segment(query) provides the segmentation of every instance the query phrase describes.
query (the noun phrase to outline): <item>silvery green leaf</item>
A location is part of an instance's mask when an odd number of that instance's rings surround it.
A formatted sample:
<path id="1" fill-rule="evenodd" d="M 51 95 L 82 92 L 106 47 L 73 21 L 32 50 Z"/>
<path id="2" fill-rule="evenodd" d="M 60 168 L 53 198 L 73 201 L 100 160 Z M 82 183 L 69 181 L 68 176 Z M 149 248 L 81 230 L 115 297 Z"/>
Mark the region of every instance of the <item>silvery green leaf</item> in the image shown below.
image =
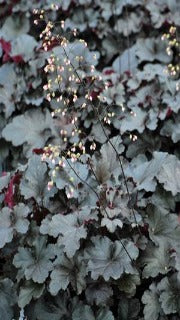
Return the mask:
<path id="1" fill-rule="evenodd" d="M 164 65 L 163 65 L 159 63 L 149 63 L 144 65 L 143 71 L 138 71 L 136 75 L 137 77 L 140 81 L 145 80 L 150 81 L 154 80 L 157 75 L 160 79 L 164 80 L 165 76 L 164 71 Z"/>
<path id="2" fill-rule="evenodd" d="M 20 308 L 24 308 L 25 306 L 29 304 L 32 299 L 32 298 L 37 299 L 41 296 L 44 290 L 44 284 L 40 284 L 36 283 L 31 280 L 30 281 L 26 281 L 24 285 L 21 287 L 18 299 L 18 304 Z"/>
<path id="3" fill-rule="evenodd" d="M 120 136 L 117 136 L 110 139 L 110 140 L 113 145 L 117 151 L 119 155 L 124 152 L 125 147 L 122 140 Z M 103 148 L 102 149 L 103 151 Z"/>
<path id="4" fill-rule="evenodd" d="M 46 163 L 42 162 L 40 156 L 36 155 L 34 155 L 29 159 L 28 164 L 28 166 L 25 172 L 23 179 L 21 180 L 20 187 L 21 192 L 25 199 L 28 199 L 33 197 L 38 203 L 42 203 L 44 197 L 48 197 L 48 194 L 52 192 L 51 191 L 49 192 L 47 188 L 48 180 L 47 171 L 47 167 Z"/>
<path id="5" fill-rule="evenodd" d="M 127 83 L 129 90 L 137 90 L 139 87 L 141 83 L 141 79 L 140 81 L 137 77 L 137 73 L 136 76 L 135 75 L 132 79 L 131 77 L 127 82 Z"/>
<path id="6" fill-rule="evenodd" d="M 177 274 L 173 274 L 172 276 L 168 278 L 168 277 L 163 278 L 159 284 L 158 285 L 158 289 L 160 292 L 160 296 L 159 300 L 161 304 L 161 306 L 163 310 L 166 315 L 174 313 L 178 313 L 179 317 L 180 315 L 180 298 L 179 294 L 180 290 L 180 283 L 177 279 Z"/>
<path id="7" fill-rule="evenodd" d="M 5 113 L 5 117 L 8 118 L 11 116 L 15 109 L 15 105 L 13 101 L 12 100 L 12 95 L 10 93 L 9 88 L 1 87 L 0 88 L 0 104 L 2 105 L 4 113 Z"/>
<path id="8" fill-rule="evenodd" d="M 167 3 L 168 1 L 168 5 L 170 12 L 171 10 L 171 18 L 173 23 L 178 26 L 180 25 L 179 20 L 179 14 L 178 14 L 180 9 L 180 5 L 178 0 L 174 0 L 172 1 L 168 0 Z"/>
<path id="9" fill-rule="evenodd" d="M 46 235 L 50 232 L 50 224 L 52 217 L 52 216 L 53 215 L 49 214 L 45 217 L 46 218 L 42 220 L 41 225 L 39 231 L 40 229 L 41 234 Z"/>
<path id="10" fill-rule="evenodd" d="M 115 55 L 119 53 L 119 46 L 115 38 L 113 38 L 110 34 L 109 36 L 105 38 L 102 42 L 102 45 L 103 49 L 105 52 L 107 59 L 106 57 L 106 61 L 110 61 L 114 56 Z"/>
<path id="11" fill-rule="evenodd" d="M 72 163 L 70 159 L 68 159 L 70 164 L 70 165 L 69 165 L 66 160 L 66 170 L 69 176 L 69 177 L 73 179 L 73 183 L 76 187 L 81 181 L 76 174 L 78 174 L 82 180 L 86 181 L 87 177 L 89 172 L 88 167 L 86 164 L 83 164 L 78 161 L 77 161 L 74 163 Z M 71 167 L 69 166 L 71 165 Z"/>
<path id="12" fill-rule="evenodd" d="M 0 67 L 0 85 L 4 86 L 10 90 L 8 91 L 13 91 L 14 87 L 14 84 L 17 79 L 16 78 L 16 74 L 12 64 L 8 63 L 4 64 Z"/>
<path id="13" fill-rule="evenodd" d="M 75 307 L 75 311 L 74 309 L 72 316 L 72 320 L 85 320 L 83 319 L 90 320 L 95 320 L 94 313 L 91 308 L 90 306 L 81 304 L 80 303 Z"/>
<path id="14" fill-rule="evenodd" d="M 98 99 L 102 102 L 106 102 L 108 104 L 112 104 L 113 102 L 117 104 L 118 106 L 122 106 L 122 105 L 125 101 L 125 93 L 124 86 L 120 83 L 118 83 L 118 84 L 111 87 L 109 87 L 105 89 L 99 94 L 99 98 Z"/>
<path id="15" fill-rule="evenodd" d="M 177 247 L 175 252 L 171 254 L 173 255 L 172 256 L 175 260 L 175 267 L 178 273 L 177 274 L 177 278 L 179 282 L 180 280 L 180 248 L 178 247 Z"/>
<path id="16" fill-rule="evenodd" d="M 93 124 L 91 132 L 91 136 L 98 142 L 102 144 L 104 144 L 107 140 L 107 136 L 109 136 L 110 130 L 108 128 L 104 128 L 105 132 L 104 134 L 104 132 L 101 125 L 99 124 L 101 123 L 95 123 L 97 124 Z"/>
<path id="17" fill-rule="evenodd" d="M 127 167 L 126 174 L 134 178 L 132 179 L 136 182 L 137 186 L 137 190 L 141 190 L 143 189 L 147 191 L 155 191 L 155 190 L 157 183 L 155 179 L 158 175 L 161 169 L 163 164 L 168 156 L 168 154 L 163 152 L 154 152 L 153 154 L 154 158 L 150 161 L 143 162 L 138 165 L 132 161 L 132 162 L 129 167 L 128 169 Z"/>
<path id="18" fill-rule="evenodd" d="M 0 30 L 0 38 L 2 37 L 6 40 L 12 40 L 22 34 L 26 34 L 29 30 L 30 25 L 29 23 L 29 19 L 24 15 L 20 15 L 15 17 L 11 15 L 5 20 L 5 21 L 1 29 Z"/>
<path id="19" fill-rule="evenodd" d="M 175 119 L 175 121 L 171 120 L 166 121 L 163 126 L 160 132 L 161 135 L 168 137 L 170 136 L 171 137 L 173 142 L 176 143 L 180 141 L 180 118 L 178 115 Z"/>
<path id="20" fill-rule="evenodd" d="M 158 122 L 158 111 L 151 109 L 150 109 L 148 113 L 148 118 L 146 122 L 146 127 L 151 130 L 153 131 L 157 128 Z"/>
<path id="21" fill-rule="evenodd" d="M 130 35 L 132 33 L 136 33 L 140 31 L 141 27 L 141 22 L 143 18 L 143 13 L 139 9 L 139 13 L 133 12 L 130 13 L 124 17 L 120 19 L 117 19 L 117 20 L 114 27 L 115 31 L 119 34 L 119 33 L 124 35 L 126 37 Z"/>
<path id="22" fill-rule="evenodd" d="M 159 319 L 159 315 L 163 313 L 162 312 L 161 306 L 159 300 L 159 292 L 154 282 L 150 285 L 149 290 L 148 290 L 145 291 L 142 297 L 142 301 L 145 305 L 143 313 L 144 313 L 144 319 L 147 320 L 157 320 Z"/>
<path id="23" fill-rule="evenodd" d="M 153 38 L 141 39 L 141 38 L 137 40 L 137 49 L 136 54 L 138 57 L 140 61 L 153 61 L 157 60 L 161 62 L 166 63 L 170 62 L 171 58 L 171 57 L 167 55 L 166 50 L 166 44 L 161 40 L 158 39 L 160 38 Z"/>
<path id="24" fill-rule="evenodd" d="M 102 308 L 97 312 L 96 317 L 95 319 L 98 320 L 115 320 L 115 319 L 112 313 L 109 309 L 108 307 L 106 308 Z"/>
<path id="25" fill-rule="evenodd" d="M 69 18 L 66 19 L 65 24 L 65 28 L 66 30 L 70 29 L 72 30 L 75 28 L 82 32 L 86 30 L 89 27 L 94 28 L 97 26 L 99 14 L 98 9 L 97 11 L 90 7 L 86 7 L 86 10 L 79 6 L 75 11 L 74 9 L 73 15 Z M 87 3 L 89 0 L 85 3 L 87 4 Z"/>
<path id="26" fill-rule="evenodd" d="M 10 173 L 8 172 L 5 176 L 1 176 L 0 179 L 0 192 L 6 187 L 8 186 L 10 179 Z"/>
<path id="27" fill-rule="evenodd" d="M 166 241 L 171 244 L 176 245 L 180 236 L 180 228 L 177 215 L 170 213 L 165 209 L 161 207 L 150 206 L 147 210 L 148 215 L 147 220 L 147 221 L 149 225 L 149 235 L 153 242 L 158 245 L 161 241 Z"/>
<path id="28" fill-rule="evenodd" d="M 72 316 L 72 320 L 109 320 L 114 320 L 114 317 L 111 311 L 110 312 L 108 308 L 100 308 L 98 311 L 94 312 L 93 311 L 90 306 L 82 304 L 83 303 L 78 303 L 73 312 Z"/>
<path id="29" fill-rule="evenodd" d="M 18 55 L 22 56 L 24 61 L 26 62 L 34 57 L 34 51 L 38 44 L 38 43 L 35 39 L 35 38 L 27 34 L 23 34 L 13 40 L 12 43 L 11 55 L 14 56 L 18 56 Z M 22 45 L 23 42 L 23 47 Z"/>
<path id="30" fill-rule="evenodd" d="M 83 224 L 79 224 L 77 215 L 71 214 L 64 215 L 62 214 L 58 214 L 53 216 L 51 221 L 49 222 L 49 226 L 46 226 L 46 229 L 40 227 L 40 232 L 46 234 L 48 231 L 48 234 L 54 237 L 58 237 L 58 245 L 63 245 L 64 249 L 63 249 L 69 258 L 73 257 L 76 251 L 79 249 L 80 245 L 80 239 L 85 239 L 87 235 L 87 232 Z"/>
<path id="31" fill-rule="evenodd" d="M 179 9 L 180 9 L 180 5 L 178 1 L 179 0 L 174 0 L 172 1 L 168 0 L 164 3 L 167 4 L 171 12 L 174 13 Z"/>
<path id="32" fill-rule="evenodd" d="M 163 103 L 164 103 L 169 107 L 170 107 L 173 112 L 178 113 L 179 109 L 180 111 L 180 106 L 179 102 L 180 98 L 180 90 L 177 90 L 177 80 L 173 80 L 167 79 L 167 80 L 164 85 L 164 90 L 162 98 Z"/>
<path id="33" fill-rule="evenodd" d="M 117 169 L 119 168 L 119 163 L 117 159 L 117 155 L 114 149 L 118 144 L 118 139 L 111 139 L 111 143 L 109 142 L 103 144 L 100 150 L 100 155 L 94 156 L 93 155 L 93 160 L 95 169 L 95 173 L 97 177 L 99 182 L 103 183 L 107 181 L 116 170 Z M 113 144 L 114 148 L 112 147 Z"/>
<path id="34" fill-rule="evenodd" d="M 57 169 L 55 176 L 54 175 L 53 180 L 57 188 L 60 190 L 64 189 L 67 185 L 69 185 L 73 186 L 73 184 L 71 180 L 70 182 L 70 177 L 68 173 L 69 173 L 70 169 L 69 166 L 68 169 L 69 170 L 65 170 L 61 168 L 60 167 L 58 171 Z M 51 176 L 52 174 L 52 173 L 54 169 L 51 172 Z M 66 163 L 67 166 L 69 165 Z M 67 160 L 70 161 L 70 160 L 71 159 Z M 77 181 L 77 176 L 76 179 Z M 70 163 L 71 165 L 71 162 Z M 73 164 L 72 165 L 73 167 Z"/>
<path id="35" fill-rule="evenodd" d="M 5 117 L 8 118 L 12 113 L 15 109 L 15 105 L 12 97 L 16 95 L 16 90 L 15 85 L 17 82 L 17 77 L 14 69 L 12 64 L 6 63 L 7 64 L 3 64 L 0 68 L 0 103 L 3 104 L 3 110 L 5 114 Z"/>
<path id="36" fill-rule="evenodd" d="M 121 190 L 116 190 L 118 189 L 112 187 L 106 191 L 106 201 L 105 206 L 106 204 L 106 211 L 103 207 L 103 209 L 102 213 L 104 217 L 109 219 L 112 220 L 112 225 L 117 223 L 118 225 L 122 227 L 124 221 L 131 221 L 131 211 L 129 205 L 129 197 L 126 191 L 126 188 L 123 189 L 123 186 L 121 186 Z M 132 186 L 131 184 L 127 184 L 129 191 Z M 139 220 L 138 214 L 136 212 L 135 214 L 137 219 Z M 109 220 L 109 225 L 110 227 L 111 223 Z M 108 221 L 105 220 L 106 222 L 108 225 Z M 120 221 L 115 221 L 116 219 Z"/>
<path id="37" fill-rule="evenodd" d="M 134 95 L 131 95 L 127 105 L 131 109 L 132 113 L 135 109 L 133 108 L 138 105 L 142 107 L 139 108 L 143 110 L 148 107 L 151 109 L 147 112 L 149 113 L 149 111 L 154 110 L 160 100 L 160 98 L 161 90 L 160 90 L 158 82 L 155 82 L 155 80 L 152 84 L 148 84 L 139 88 L 136 91 Z M 156 92 L 158 89 L 158 93 Z M 152 106 L 153 104 L 153 108 L 152 110 Z"/>
<path id="38" fill-rule="evenodd" d="M 121 220 L 117 218 L 111 219 L 107 218 L 103 218 L 101 221 L 101 226 L 103 227 L 105 226 L 109 232 L 114 233 L 117 228 L 118 227 L 122 228 L 123 224 Z"/>
<path id="39" fill-rule="evenodd" d="M 25 143 L 29 144 L 28 145 L 28 150 L 27 155 L 29 156 L 33 154 L 31 152 L 33 148 L 42 148 L 45 144 L 49 138 L 55 135 L 54 127 L 52 118 L 49 111 L 46 109 L 44 112 L 39 109 L 32 109 L 19 116 L 14 117 L 12 122 L 6 125 L 6 126 L 3 130 L 2 135 L 7 141 L 11 141 L 14 146 L 19 146 Z"/>
<path id="40" fill-rule="evenodd" d="M 125 274 L 117 281 L 118 287 L 121 292 L 125 292 L 128 296 L 129 297 L 135 296 L 134 295 L 136 291 L 137 286 L 140 285 L 140 277 L 138 273 L 134 273 L 136 274 Z"/>
<path id="41" fill-rule="evenodd" d="M 83 224 L 85 220 L 86 221 L 87 221 L 91 219 L 97 221 L 98 221 L 98 216 L 99 212 L 97 207 L 93 207 L 92 205 L 86 205 L 82 206 L 79 210 L 78 208 L 78 211 L 74 213 L 77 214 L 77 217 L 80 224 Z"/>
<path id="42" fill-rule="evenodd" d="M 70 0 L 61 0 L 61 2 L 58 1 L 60 0 L 54 0 L 53 3 L 54 4 L 59 6 L 63 11 L 67 11 L 71 2 Z M 51 9 L 52 2 L 50 1 L 52 0 L 46 0 L 45 7 L 45 9 Z"/>
<path id="43" fill-rule="evenodd" d="M 164 20 L 166 16 L 161 12 L 164 7 L 164 3 L 148 2 L 146 5 L 146 7 L 149 12 L 153 26 L 156 28 L 160 28 L 164 22 Z"/>
<path id="44" fill-rule="evenodd" d="M 34 320 L 38 319 L 39 320 L 56 320 L 71 319 L 71 313 L 69 309 L 68 311 L 68 304 L 67 297 L 66 295 L 58 294 L 53 300 L 50 296 L 44 295 L 39 299 L 35 305 L 33 312 Z M 30 312 L 33 310 L 29 310 Z M 30 309 L 32 309 L 31 306 Z"/>
<path id="45" fill-rule="evenodd" d="M 147 245 L 146 249 L 143 254 L 143 255 L 140 260 L 141 265 L 145 266 L 144 267 L 143 272 L 143 276 L 144 278 L 155 277 L 160 273 L 161 274 L 167 274 L 171 269 L 173 265 L 170 253 L 170 246 L 165 240 L 160 242 L 158 247 L 152 244 Z"/>
<path id="46" fill-rule="evenodd" d="M 11 219 L 10 217 L 11 211 L 8 207 L 4 207 L 1 211 L 0 216 L 0 248 L 2 248 L 6 245 L 4 244 L 11 242 L 13 238 L 13 228 L 11 224 Z"/>
<path id="47" fill-rule="evenodd" d="M 45 237 L 41 236 L 40 236 L 34 240 L 33 244 L 33 248 L 19 247 L 18 252 L 14 257 L 13 262 L 14 265 L 22 271 L 26 279 L 28 280 L 32 279 L 33 281 L 38 283 L 42 283 L 45 281 L 53 267 L 51 260 L 54 256 L 53 245 L 49 244 L 50 245 L 46 246 L 47 241 Z"/>
<path id="48" fill-rule="evenodd" d="M 64 225 L 62 222 L 62 226 L 61 231 L 64 226 L 64 230 L 58 233 L 61 233 L 58 238 L 58 245 L 63 245 L 64 247 L 64 251 L 67 255 L 69 257 L 73 257 L 76 251 L 79 249 L 80 245 L 80 239 L 85 239 L 87 235 L 87 231 L 85 230 L 84 226 L 79 226 L 75 225 L 71 226 L 69 225 L 68 227 L 68 223 L 64 222 Z"/>
<path id="49" fill-rule="evenodd" d="M 147 113 L 139 107 L 137 106 L 135 106 L 132 111 L 131 113 L 125 115 L 125 116 L 120 122 L 120 130 L 122 134 L 128 131 L 132 132 L 132 131 L 136 130 L 140 133 L 142 133 L 143 132 L 145 128 L 145 124 L 147 116 Z"/>
<path id="50" fill-rule="evenodd" d="M 147 245 L 148 241 L 148 240 L 145 236 L 137 234 L 133 236 L 133 240 L 139 249 L 143 250 L 144 251 Z"/>
<path id="51" fill-rule="evenodd" d="M 84 0 L 78 0 L 78 3 L 82 5 L 84 5 L 88 3 L 88 5 L 92 3 L 92 0 L 86 0 L 88 1 Z"/>
<path id="52" fill-rule="evenodd" d="M 57 293 L 61 290 L 66 290 L 69 284 L 70 283 L 73 288 L 77 293 L 77 294 L 81 294 L 83 289 L 85 289 L 86 285 L 85 277 L 86 275 L 86 270 L 84 262 L 82 262 L 82 258 L 80 256 L 76 256 L 72 259 L 66 257 L 64 253 L 58 248 L 56 260 L 53 262 L 54 268 L 52 272 L 51 273 L 51 280 L 49 286 L 49 290 L 52 295 L 57 295 Z"/>
<path id="53" fill-rule="evenodd" d="M 12 307 L 16 302 L 16 296 L 15 291 L 13 287 L 13 283 L 10 279 L 6 278 L 0 280 L 0 315 L 1 319 L 6 320 L 12 320 L 14 313 L 13 315 L 13 311 Z"/>
<path id="54" fill-rule="evenodd" d="M 9 154 L 9 143 L 7 143 L 4 139 L 0 139 L 0 173 L 2 176 L 2 172 L 6 170 L 7 170 L 7 158 Z"/>
<path id="55" fill-rule="evenodd" d="M 65 188 L 66 194 L 71 194 L 72 197 L 76 198 L 80 197 L 80 193 L 78 190 L 78 186 L 82 181 L 86 181 L 89 173 L 89 169 L 87 165 L 88 164 L 81 163 L 80 161 L 72 162 L 70 158 L 66 158 L 64 161 L 65 168 L 59 168 L 59 170 L 54 171 L 54 166 L 53 164 L 53 169 L 50 173 L 50 175 L 52 175 L 54 183 L 59 190 L 61 190 Z M 52 173 L 56 172 L 55 173 L 55 174 Z"/>
<path id="56" fill-rule="evenodd" d="M 34 1 L 30 3 L 25 2 L 27 1 L 22 0 L 21 3 L 16 3 L 13 7 L 13 13 L 19 13 L 21 12 L 25 14 L 23 15 L 27 14 L 28 10 L 31 10 L 33 8 L 40 8 L 39 4 L 37 4 L 37 7 L 34 2 Z"/>
<path id="57" fill-rule="evenodd" d="M 158 181 L 163 184 L 165 190 L 170 191 L 173 195 L 174 196 L 180 193 L 180 160 L 174 155 L 168 155 L 165 161 L 166 162 L 161 163 L 161 169 L 158 174 L 157 177 Z"/>
<path id="58" fill-rule="evenodd" d="M 100 7 L 102 11 L 102 15 L 106 22 L 107 21 L 109 20 L 113 13 L 111 9 L 111 3 L 107 2 L 109 1 L 107 0 L 103 2 L 102 2 L 99 0 L 97 2 L 97 3 Z M 123 7 L 126 4 L 122 3 L 124 2 L 120 3 L 116 0 L 115 0 L 114 5 L 114 13 L 115 11 L 116 15 L 121 14 Z"/>
<path id="59" fill-rule="evenodd" d="M 133 261 L 137 258 L 138 254 L 138 250 L 132 242 L 127 240 L 122 239 L 122 243 L 119 241 L 112 242 L 109 238 L 105 237 L 95 236 L 97 237 L 92 237 L 92 246 L 87 249 L 85 256 L 89 260 L 87 270 L 91 272 L 91 277 L 96 281 L 100 275 L 107 281 L 111 278 L 118 280 L 124 273 L 134 273 L 134 268 L 132 267 L 130 257 Z M 125 247 L 127 251 L 123 248 Z"/>
<path id="60" fill-rule="evenodd" d="M 28 105 L 31 104 L 36 106 L 40 106 L 44 99 L 45 98 L 40 95 L 38 96 L 32 95 L 30 96 L 26 95 L 25 98 L 26 105 L 27 103 Z"/>
<path id="61" fill-rule="evenodd" d="M 13 224 L 13 228 L 19 233 L 25 234 L 27 232 L 29 225 L 29 221 L 26 219 L 30 212 L 30 208 L 22 203 L 17 204 L 19 205 L 14 206 L 12 215 L 15 216 L 13 219 L 14 220 L 12 226 Z"/>
<path id="62" fill-rule="evenodd" d="M 150 200 L 152 204 L 153 204 L 157 207 L 161 207 L 167 209 L 167 210 L 171 210 L 173 212 L 175 211 L 176 201 L 174 197 L 172 197 L 172 195 L 170 191 L 166 191 L 162 186 L 158 186 L 155 193 L 152 195 L 151 200 Z"/>
<path id="63" fill-rule="evenodd" d="M 128 147 L 126 154 L 126 156 L 132 159 L 133 158 L 134 158 L 140 154 L 142 154 L 148 151 L 151 153 L 153 153 L 153 151 L 158 150 L 160 149 L 161 143 L 160 138 L 150 132 L 147 133 L 146 131 L 142 133 L 144 134 L 139 136 L 138 135 L 138 139 L 134 141 L 131 141 Z"/>
<path id="64" fill-rule="evenodd" d="M 133 7 L 139 5 L 137 4 L 141 4 L 140 0 L 128 0 L 125 2 L 119 2 L 119 0 L 115 0 L 113 4 L 114 6 L 112 12 L 111 2 L 110 4 L 108 0 L 102 2 L 99 0 L 97 2 L 100 6 L 102 9 L 102 15 L 105 20 L 108 21 L 109 19 L 113 14 L 114 11 L 115 15 L 119 15 L 121 14 L 124 7 L 128 5 L 133 6 Z"/>
<path id="65" fill-rule="evenodd" d="M 138 65 L 138 60 L 136 57 L 136 51 L 137 49 L 136 44 L 130 48 L 125 50 L 119 57 L 115 59 L 112 65 L 113 69 L 116 72 L 121 74 L 129 70 L 133 73 L 134 73 Z"/>
<path id="66" fill-rule="evenodd" d="M 125 102 L 125 94 L 124 85 L 123 85 L 120 83 L 117 84 L 117 85 L 113 87 L 115 90 L 114 97 L 113 101 L 115 101 L 115 104 L 118 106 L 122 107 L 122 106 Z"/>
<path id="67" fill-rule="evenodd" d="M 3 115 L 0 115 L 0 139 L 2 136 L 1 134 L 2 130 L 6 124 L 6 121 Z"/>
<path id="68" fill-rule="evenodd" d="M 122 296 L 121 298 L 120 296 L 120 301 L 118 307 L 118 320 L 122 320 L 137 319 L 137 315 L 139 314 L 140 309 L 140 305 L 138 299 L 131 299 L 133 300 L 127 299 L 128 298 Z"/>
<path id="69" fill-rule="evenodd" d="M 104 306 L 106 305 L 113 294 L 113 292 L 110 286 L 107 284 L 99 282 L 99 284 L 96 280 L 96 282 L 91 284 L 87 286 L 87 288 L 85 292 L 86 298 L 88 303 L 92 305 L 95 303 L 97 305 Z"/>
<path id="70" fill-rule="evenodd" d="M 30 77 L 34 77 L 32 79 L 32 88 L 36 89 L 42 82 L 42 79 L 40 74 L 39 73 L 39 69 L 45 66 L 46 60 L 49 56 L 49 53 L 42 51 L 44 52 L 38 52 L 38 55 L 33 59 L 28 61 L 28 64 L 29 66 L 26 71 L 27 72 L 26 75 L 28 78 Z M 38 92 L 35 93 L 38 94 Z"/>

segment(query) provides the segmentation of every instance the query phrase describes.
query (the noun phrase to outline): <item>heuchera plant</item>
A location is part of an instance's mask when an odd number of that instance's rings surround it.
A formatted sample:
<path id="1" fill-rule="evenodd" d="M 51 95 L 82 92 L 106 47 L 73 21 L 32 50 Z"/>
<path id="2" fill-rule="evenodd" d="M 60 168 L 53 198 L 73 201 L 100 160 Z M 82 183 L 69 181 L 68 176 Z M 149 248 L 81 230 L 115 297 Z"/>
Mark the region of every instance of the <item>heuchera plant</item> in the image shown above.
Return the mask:
<path id="1" fill-rule="evenodd" d="M 42 320 L 178 320 L 180 316 L 180 205 L 180 164 L 179 143 L 180 137 L 179 118 L 179 41 L 178 37 L 179 25 L 178 13 L 179 4 L 176 0 L 146 1 L 103 1 L 96 0 L 56 1 L 53 5 L 47 0 L 42 4 L 36 1 L 1 1 L 0 57 L 2 64 L 0 71 L 0 157 L 0 318 L 7 320 L 17 319 Z"/>

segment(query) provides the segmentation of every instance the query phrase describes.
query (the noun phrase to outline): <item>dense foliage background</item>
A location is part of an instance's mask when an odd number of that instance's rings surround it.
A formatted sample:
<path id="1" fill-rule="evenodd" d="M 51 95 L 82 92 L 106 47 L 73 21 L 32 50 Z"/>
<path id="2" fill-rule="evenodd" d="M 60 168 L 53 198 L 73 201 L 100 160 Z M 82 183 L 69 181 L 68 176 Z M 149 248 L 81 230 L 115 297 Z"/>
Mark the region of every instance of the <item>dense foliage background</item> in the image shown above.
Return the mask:
<path id="1" fill-rule="evenodd" d="M 179 82 L 179 55 L 178 36 L 180 4 L 179 0 L 57 0 L 58 10 L 54 10 L 50 1 L 0 0 L 0 196 L 0 318 L 6 320 L 18 319 L 23 309 L 28 320 L 176 320 L 180 319 L 180 205 L 180 154 L 179 150 L 180 132 L 179 113 L 180 105 Z M 54 37 L 49 43 L 45 33 L 40 37 L 49 20 L 56 24 L 51 30 Z M 39 13 L 33 9 L 46 10 Z"/>

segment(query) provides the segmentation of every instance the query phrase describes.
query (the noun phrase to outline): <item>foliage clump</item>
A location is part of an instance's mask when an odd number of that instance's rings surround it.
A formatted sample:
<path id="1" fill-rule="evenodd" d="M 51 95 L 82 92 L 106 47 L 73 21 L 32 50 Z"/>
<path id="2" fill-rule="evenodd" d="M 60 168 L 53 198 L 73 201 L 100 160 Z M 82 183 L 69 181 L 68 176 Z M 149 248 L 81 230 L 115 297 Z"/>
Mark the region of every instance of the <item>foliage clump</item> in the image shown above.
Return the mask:
<path id="1" fill-rule="evenodd" d="M 178 0 L 144 1 L 137 0 L 117 1 L 68 0 L 56 1 L 52 6 L 49 0 L 39 2 L 0 0 L 0 60 L 0 129 L 0 210 L 0 318 L 7 320 L 22 318 L 30 320 L 169 320 L 178 320 L 180 316 L 180 226 L 179 221 L 180 199 L 179 108 L 179 44 L 178 33 L 179 29 Z"/>

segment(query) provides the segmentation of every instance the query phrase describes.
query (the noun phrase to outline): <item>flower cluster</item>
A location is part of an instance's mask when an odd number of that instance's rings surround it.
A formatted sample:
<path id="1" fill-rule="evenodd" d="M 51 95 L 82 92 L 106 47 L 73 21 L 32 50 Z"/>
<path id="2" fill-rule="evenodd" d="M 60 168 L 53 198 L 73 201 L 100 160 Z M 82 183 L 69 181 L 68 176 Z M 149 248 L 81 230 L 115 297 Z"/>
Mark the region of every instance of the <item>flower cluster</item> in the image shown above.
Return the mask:
<path id="1" fill-rule="evenodd" d="M 163 34 L 162 39 L 163 40 L 167 40 L 168 44 L 166 51 L 168 55 L 172 55 L 174 48 L 177 52 L 177 63 L 173 64 L 173 63 L 168 64 L 167 69 L 167 73 L 168 71 L 170 75 L 176 77 L 174 76 L 178 77 L 180 73 L 180 62 L 179 64 L 180 58 L 180 40 L 179 42 L 177 27 L 175 26 L 171 26 L 168 33 Z"/>

